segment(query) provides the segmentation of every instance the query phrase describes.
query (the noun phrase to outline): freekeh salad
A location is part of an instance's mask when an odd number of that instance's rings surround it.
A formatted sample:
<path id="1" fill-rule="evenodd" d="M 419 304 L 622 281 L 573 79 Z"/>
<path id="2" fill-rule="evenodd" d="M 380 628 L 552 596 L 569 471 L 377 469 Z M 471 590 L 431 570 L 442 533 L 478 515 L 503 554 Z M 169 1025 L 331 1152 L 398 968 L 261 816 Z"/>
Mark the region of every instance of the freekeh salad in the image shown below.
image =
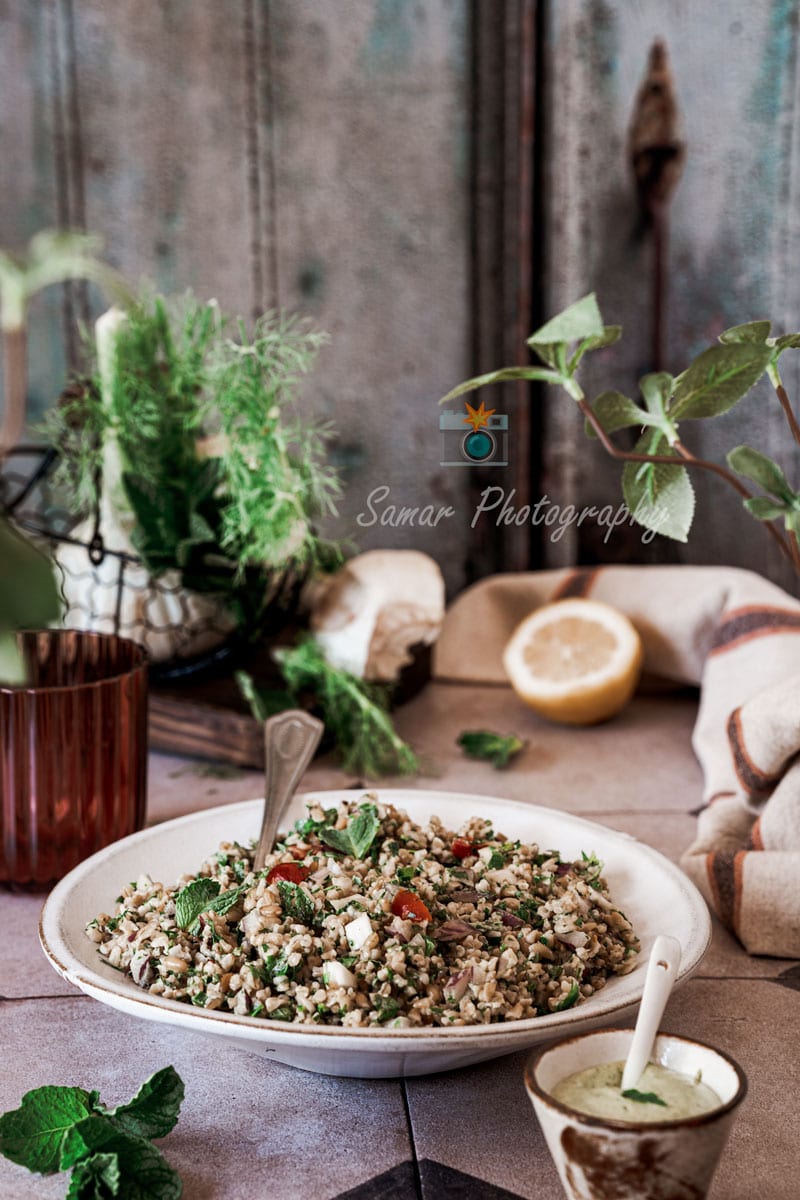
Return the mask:
<path id="1" fill-rule="evenodd" d="M 416 824 L 405 813 L 369 794 L 327 810 L 315 804 L 275 846 L 262 871 L 252 871 L 253 848 L 226 842 L 191 875 L 168 887 L 144 875 L 121 890 L 113 914 L 100 914 L 85 927 L 103 960 L 152 994 L 207 1009 L 300 1025 L 401 1029 L 489 1024 L 531 1018 L 571 1008 L 635 965 L 639 941 L 627 917 L 612 900 L 596 855 L 584 852 L 578 861 L 563 861 L 559 852 L 508 839 L 483 818 L 473 816 L 458 833 L 446 829 L 435 815 L 424 825 Z"/>

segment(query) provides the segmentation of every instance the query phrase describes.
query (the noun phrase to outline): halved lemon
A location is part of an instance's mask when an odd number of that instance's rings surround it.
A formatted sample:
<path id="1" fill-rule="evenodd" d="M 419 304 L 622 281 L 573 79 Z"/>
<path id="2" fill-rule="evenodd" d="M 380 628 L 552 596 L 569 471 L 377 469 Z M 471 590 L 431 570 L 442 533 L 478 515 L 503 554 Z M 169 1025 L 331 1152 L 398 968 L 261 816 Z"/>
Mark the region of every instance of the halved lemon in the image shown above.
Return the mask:
<path id="1" fill-rule="evenodd" d="M 541 715 L 552 721 L 583 725 L 603 721 L 619 712 L 631 698 L 639 678 L 643 655 L 640 637 L 630 620 L 615 608 L 600 602 L 583 599 L 569 599 L 545 605 L 535 611 L 518 626 L 505 649 L 503 663 L 512 686 L 521 699 Z"/>

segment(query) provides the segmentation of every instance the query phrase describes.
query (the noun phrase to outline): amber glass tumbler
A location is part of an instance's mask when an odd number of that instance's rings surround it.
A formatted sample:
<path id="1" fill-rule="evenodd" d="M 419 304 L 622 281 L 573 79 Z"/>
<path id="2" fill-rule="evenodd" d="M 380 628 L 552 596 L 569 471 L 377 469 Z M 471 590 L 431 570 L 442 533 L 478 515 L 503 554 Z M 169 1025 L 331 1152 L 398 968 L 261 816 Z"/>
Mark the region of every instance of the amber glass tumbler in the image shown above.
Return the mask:
<path id="1" fill-rule="evenodd" d="M 0 686 L 0 884 L 28 890 L 45 890 L 86 857 L 115 840 L 141 828 L 145 818 L 147 755 L 147 664 L 144 649 L 131 641 L 114 636 L 67 630 L 45 630 L 17 634 L 27 668 L 25 686 Z"/>

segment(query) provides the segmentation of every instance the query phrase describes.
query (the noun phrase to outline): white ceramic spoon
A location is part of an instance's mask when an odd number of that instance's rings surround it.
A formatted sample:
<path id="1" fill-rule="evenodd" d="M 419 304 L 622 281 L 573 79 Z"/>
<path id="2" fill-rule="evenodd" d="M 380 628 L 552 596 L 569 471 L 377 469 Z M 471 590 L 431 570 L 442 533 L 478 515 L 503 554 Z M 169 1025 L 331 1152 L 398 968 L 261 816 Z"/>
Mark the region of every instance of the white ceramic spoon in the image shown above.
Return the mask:
<path id="1" fill-rule="evenodd" d="M 621 1085 L 622 1091 L 635 1088 L 649 1060 L 662 1015 L 673 986 L 680 965 L 681 947 L 676 938 L 660 934 L 656 939 L 650 956 L 636 1025 L 623 1073 Z"/>

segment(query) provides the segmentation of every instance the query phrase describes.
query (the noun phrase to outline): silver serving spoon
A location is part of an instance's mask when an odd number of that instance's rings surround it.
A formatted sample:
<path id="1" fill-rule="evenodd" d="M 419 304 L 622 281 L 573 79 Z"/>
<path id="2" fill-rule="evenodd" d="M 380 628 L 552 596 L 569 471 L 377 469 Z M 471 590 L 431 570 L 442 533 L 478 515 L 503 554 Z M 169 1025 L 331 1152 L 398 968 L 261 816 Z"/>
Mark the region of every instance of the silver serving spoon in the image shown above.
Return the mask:
<path id="1" fill-rule="evenodd" d="M 302 710 L 289 710 L 268 719 L 264 725 L 265 747 L 265 799 L 262 826 L 254 857 L 253 870 L 258 871 L 263 869 L 266 857 L 271 852 L 282 816 L 302 776 L 312 759 L 324 730 L 324 723 Z"/>
<path id="2" fill-rule="evenodd" d="M 622 1077 L 621 1090 L 626 1091 L 636 1087 L 650 1058 L 661 1017 L 675 981 L 680 964 L 681 952 L 680 944 L 673 936 L 659 935 L 656 939 L 650 955 L 638 1016 Z"/>

